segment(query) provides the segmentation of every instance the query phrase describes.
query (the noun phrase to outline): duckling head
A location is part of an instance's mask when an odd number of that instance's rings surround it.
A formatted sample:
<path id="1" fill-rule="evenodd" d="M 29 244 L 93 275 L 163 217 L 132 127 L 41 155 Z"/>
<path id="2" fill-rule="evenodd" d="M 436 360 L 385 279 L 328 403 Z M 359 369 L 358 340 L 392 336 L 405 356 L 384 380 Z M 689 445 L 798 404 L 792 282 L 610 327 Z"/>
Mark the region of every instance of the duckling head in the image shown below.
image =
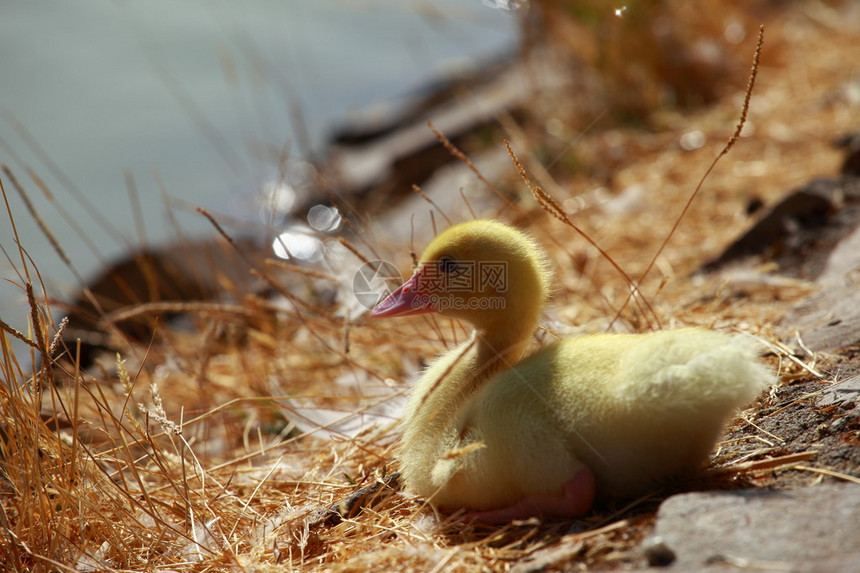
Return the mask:
<path id="1" fill-rule="evenodd" d="M 513 227 L 491 220 L 477 220 L 452 226 L 437 236 L 426 248 L 412 277 L 374 308 L 371 314 L 373 318 L 416 315 L 431 312 L 467 321 L 481 331 L 492 334 L 502 333 L 521 338 L 531 333 L 536 326 L 549 291 L 550 276 L 543 251 L 531 237 Z"/>

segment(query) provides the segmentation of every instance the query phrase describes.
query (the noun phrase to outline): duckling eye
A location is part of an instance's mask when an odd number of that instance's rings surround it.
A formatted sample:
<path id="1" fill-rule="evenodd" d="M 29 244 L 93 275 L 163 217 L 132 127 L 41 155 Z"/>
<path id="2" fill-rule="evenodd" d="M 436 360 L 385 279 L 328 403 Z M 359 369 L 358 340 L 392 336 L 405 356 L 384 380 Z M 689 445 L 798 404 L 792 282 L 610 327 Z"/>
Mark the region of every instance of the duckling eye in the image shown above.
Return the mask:
<path id="1" fill-rule="evenodd" d="M 457 269 L 458 263 L 452 257 L 446 256 L 441 256 L 438 261 L 439 267 L 442 272 L 446 274 L 449 274 Z"/>

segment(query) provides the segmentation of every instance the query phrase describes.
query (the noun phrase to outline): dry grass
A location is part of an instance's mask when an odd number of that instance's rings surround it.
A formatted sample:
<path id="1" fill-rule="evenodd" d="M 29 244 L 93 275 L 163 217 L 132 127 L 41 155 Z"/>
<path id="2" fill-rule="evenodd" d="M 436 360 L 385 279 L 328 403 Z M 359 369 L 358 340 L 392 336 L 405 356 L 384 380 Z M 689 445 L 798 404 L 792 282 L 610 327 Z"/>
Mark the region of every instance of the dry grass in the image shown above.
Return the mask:
<path id="1" fill-rule="evenodd" d="M 85 373 L 75 367 L 76 348 L 63 346 L 35 266 L 21 254 L 21 287 L 29 296 L 30 333 L 16 333 L 3 323 L 0 399 L 0 481 L 1 559 L 15 570 L 211 571 L 222 570 L 391 571 L 506 570 L 538 564 L 613 567 L 637 560 L 632 550 L 648 530 L 659 495 L 629 505 L 602 507 L 582 520 L 544 524 L 530 521 L 491 529 L 460 524 L 396 488 L 394 453 L 397 431 L 379 407 L 401 394 L 422 361 L 467 335 L 462 327 L 427 318 L 395 321 L 379 329 L 362 317 L 349 321 L 340 308 L 279 287 L 270 265 L 253 269 L 282 292 L 269 301 L 250 297 L 231 307 L 220 305 L 186 307 L 197 323 L 192 333 L 164 325 L 149 346 L 116 338 L 119 355 L 105 358 Z M 695 323 L 757 332 L 772 341 L 780 337 L 774 322 L 805 289 L 761 284 L 746 290 L 715 277 L 693 280 L 690 274 L 748 224 L 743 211 L 752 196 L 769 202 L 811 176 L 834 172 L 839 158 L 826 143 L 858 115 L 833 96 L 850 75 L 844 55 L 860 50 L 855 30 L 816 4 L 799 3 L 768 27 L 768 40 L 780 45 L 783 67 L 763 67 L 751 110 L 752 131 L 712 175 L 641 287 L 651 310 L 633 306 L 623 314 L 622 327 L 636 330 L 659 324 Z M 610 130 L 585 135 L 574 150 L 594 168 L 558 174 L 556 202 L 629 276 L 638 278 L 678 217 L 684 202 L 733 129 L 740 107 L 731 97 L 693 114 L 667 112 L 652 117 L 661 134 Z M 559 330 L 574 324 L 596 329 L 609 322 L 628 296 L 629 287 L 601 254 L 552 218 L 514 181 L 523 196 L 508 218 L 528 226 L 549 249 L 560 275 L 555 301 L 547 316 L 547 328 Z M 720 488 L 736 483 L 738 470 L 769 473 L 788 464 L 815 469 L 806 454 L 768 462 L 779 454 L 751 435 L 723 444 L 717 461 L 734 469 L 717 478 Z M 339 419 L 375 411 L 381 425 L 351 435 Z M 683 133 L 700 129 L 705 139 L 702 148 L 685 152 L 677 143 Z M 786 380 L 806 375 L 815 366 L 784 361 L 779 365 Z M 322 411 L 333 421 L 328 436 L 306 434 Z M 408 251 L 376 244 L 380 255 L 407 263 Z M 239 314 L 246 331 L 239 340 L 224 335 Z M 15 355 L 9 346 L 13 336 L 28 342 L 29 353 Z M 339 504 L 359 491 L 368 494 L 348 512 Z M 510 133 L 518 154 L 536 147 Z M 343 293 L 342 279 L 315 277 Z M 535 157 L 521 157 L 527 174 Z"/>

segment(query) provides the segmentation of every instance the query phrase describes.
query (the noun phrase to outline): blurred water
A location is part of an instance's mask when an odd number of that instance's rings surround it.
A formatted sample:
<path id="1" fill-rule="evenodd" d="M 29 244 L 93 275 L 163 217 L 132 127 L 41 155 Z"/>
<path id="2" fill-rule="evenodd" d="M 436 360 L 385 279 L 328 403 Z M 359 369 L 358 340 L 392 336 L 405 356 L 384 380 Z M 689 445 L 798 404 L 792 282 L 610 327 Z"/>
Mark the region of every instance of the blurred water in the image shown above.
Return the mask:
<path id="1" fill-rule="evenodd" d="M 327 133 L 350 111 L 417 88 L 447 68 L 510 51 L 515 43 L 516 21 L 509 11 L 488 8 L 481 0 L 254 0 L 243 3 L 209 0 L 127 2 L 103 0 L 6 0 L 0 9 L 0 160 L 11 167 L 80 273 L 87 277 L 134 244 L 160 244 L 176 236 L 161 193 L 222 213 L 253 217 L 255 193 L 276 176 L 277 165 L 263 149 L 276 152 L 288 145 L 294 159 L 319 153 Z M 65 296 L 79 286 L 31 219 L 4 175 L 21 241 L 47 280 L 53 296 Z M 26 305 L 15 271 L 3 256 L 0 267 L 0 318 L 20 328 L 26 324 Z M 188 207 L 172 210 L 184 233 L 210 233 L 210 224 Z M 0 220 L 0 246 L 18 263 L 14 238 L 5 214 Z M 29 167 L 44 180 L 55 198 L 49 201 L 26 174 Z"/>

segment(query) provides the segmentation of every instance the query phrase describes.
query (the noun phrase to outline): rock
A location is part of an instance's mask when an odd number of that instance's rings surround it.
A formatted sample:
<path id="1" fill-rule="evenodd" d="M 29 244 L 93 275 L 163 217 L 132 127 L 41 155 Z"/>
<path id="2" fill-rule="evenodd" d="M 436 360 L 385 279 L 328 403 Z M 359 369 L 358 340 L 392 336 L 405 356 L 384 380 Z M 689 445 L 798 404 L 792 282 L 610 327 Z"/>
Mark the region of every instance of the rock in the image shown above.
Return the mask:
<path id="1" fill-rule="evenodd" d="M 236 238 L 232 245 L 219 238 L 189 240 L 181 239 L 158 247 L 142 248 L 126 255 L 103 269 L 82 288 L 71 301 L 54 303 L 70 321 L 63 334 L 63 341 L 68 348 L 74 350 L 80 338 L 80 366 L 85 369 L 92 364 L 99 353 L 106 350 L 112 352 L 126 348 L 124 340 L 147 344 L 152 340 L 154 333 L 168 321 L 180 321 L 194 313 L 183 308 L 181 304 L 204 301 L 226 303 L 243 301 L 248 294 L 264 296 L 271 294 L 266 284 L 250 272 L 253 267 L 264 268 L 264 259 L 272 250 L 259 238 Z M 267 267 L 267 271 L 285 290 L 299 290 L 306 286 L 302 275 Z M 254 320 L 246 315 L 236 315 L 231 323 L 240 334 Z M 322 304 L 328 293 L 315 302 Z M 222 321 L 209 318 L 209 324 Z"/>
<path id="2" fill-rule="evenodd" d="M 842 239 L 860 226 L 860 132 L 851 132 L 835 140 L 834 145 L 845 150 L 845 157 L 839 177 L 816 179 L 793 191 L 765 212 L 749 230 L 731 244 L 717 257 L 703 265 L 702 270 L 713 271 L 742 260 L 755 256 L 777 264 L 781 273 L 804 279 L 815 279 L 822 270 L 820 263 Z M 758 210 L 757 204 L 750 212 Z"/>
<path id="3" fill-rule="evenodd" d="M 822 393 L 822 397 L 818 404 L 819 407 L 827 406 L 835 404 L 839 404 L 844 413 L 841 419 L 845 419 L 848 413 L 856 411 L 860 408 L 860 376 L 856 376 L 833 384 L 826 388 Z"/>
<path id="4" fill-rule="evenodd" d="M 676 558 L 665 568 L 670 571 L 711 571 L 724 570 L 728 567 L 742 567 L 748 570 L 819 571 L 860 571 L 860 528 L 856 519 L 860 512 L 860 484 L 838 484 L 785 491 L 755 490 L 723 492 L 689 493 L 671 497 L 662 504 L 657 515 L 654 537 L 644 543 L 643 548 L 660 547 L 662 556 L 670 554 Z"/>
<path id="5" fill-rule="evenodd" d="M 799 355 L 809 350 L 816 352 L 836 352 L 860 342 L 860 178 L 855 173 L 860 144 L 860 136 L 852 132 L 835 143 L 846 150 L 846 157 L 840 177 L 814 180 L 794 191 L 764 213 L 752 227 L 715 258 L 703 265 L 702 270 L 709 272 L 723 270 L 726 277 L 745 276 L 740 270 L 766 262 L 772 263 L 781 277 L 813 282 L 820 290 L 804 300 L 783 318 L 779 326 L 795 334 L 788 342 Z"/>
<path id="6" fill-rule="evenodd" d="M 760 255 L 767 251 L 797 243 L 796 235 L 802 230 L 818 228 L 826 224 L 829 214 L 836 210 L 834 184 L 829 180 L 819 180 L 793 192 L 770 209 L 744 234 L 731 245 L 718 257 L 704 265 L 707 270 L 717 268 L 733 260 L 753 255 Z"/>
<path id="7" fill-rule="evenodd" d="M 827 352 L 835 351 L 856 344 L 860 339 L 860 227 L 842 239 L 831 252 L 816 282 L 822 289 L 805 300 L 783 318 L 781 325 L 786 328 L 799 333 L 804 346 L 814 351 Z"/>
<path id="8" fill-rule="evenodd" d="M 367 121 L 367 127 L 351 127 L 347 134 L 340 134 L 331 147 L 324 171 L 334 177 L 339 194 L 350 196 L 360 195 L 373 187 L 397 187 L 407 191 L 413 184 L 421 184 L 438 168 L 455 160 L 428 126 L 428 122 L 451 140 L 492 123 L 500 114 L 513 113 L 516 108 L 528 104 L 536 87 L 531 79 L 530 70 L 523 65 L 505 63 L 494 67 L 490 73 L 477 73 L 468 84 L 467 90 L 462 82 L 434 90 L 432 96 L 420 100 L 398 113 L 394 110 L 386 122 Z"/>
<path id="9" fill-rule="evenodd" d="M 765 212 L 751 228 L 728 247 L 718 256 L 704 265 L 702 270 L 713 271 L 749 257 L 757 256 L 778 265 L 780 273 L 804 279 L 816 279 L 822 270 L 822 263 L 833 248 L 860 224 L 860 178 L 847 176 L 836 179 L 817 179 L 792 192 Z"/>

